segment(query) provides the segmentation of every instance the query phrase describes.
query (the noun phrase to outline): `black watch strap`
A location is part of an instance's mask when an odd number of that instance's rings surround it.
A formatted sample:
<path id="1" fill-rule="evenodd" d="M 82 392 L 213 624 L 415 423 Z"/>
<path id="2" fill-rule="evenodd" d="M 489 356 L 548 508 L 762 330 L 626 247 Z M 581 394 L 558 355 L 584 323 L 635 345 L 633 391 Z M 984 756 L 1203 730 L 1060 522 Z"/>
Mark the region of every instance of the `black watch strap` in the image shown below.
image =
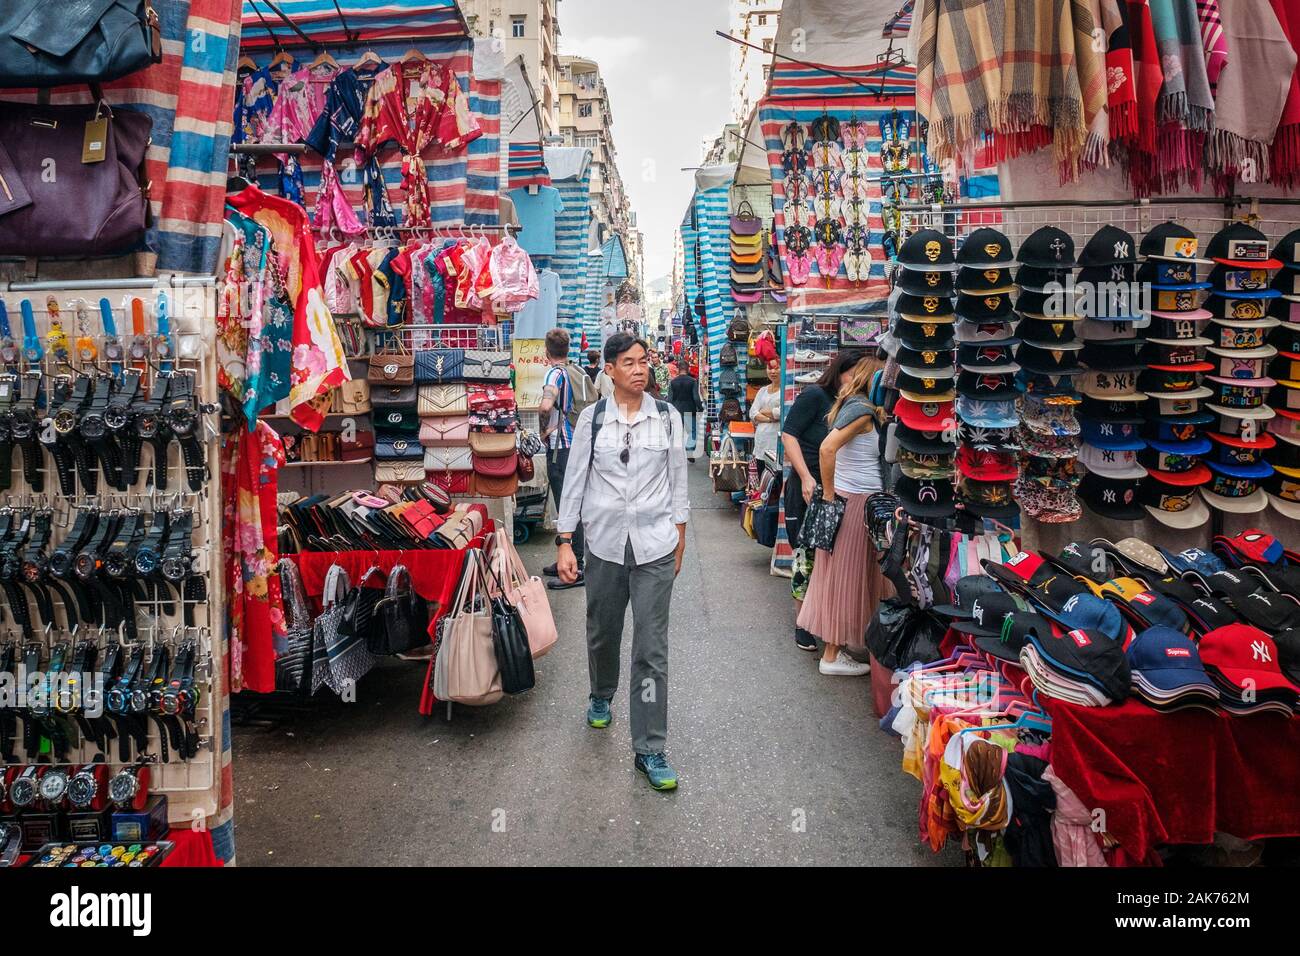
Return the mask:
<path id="1" fill-rule="evenodd" d="M 50 385 L 46 418 L 42 421 L 39 436 L 40 442 L 53 460 L 61 494 L 69 496 L 75 493 L 74 469 L 75 463 L 75 454 L 68 436 L 61 435 L 56 426 L 60 410 L 72 399 L 75 377 L 68 375 L 56 376 Z"/>
<path id="2" fill-rule="evenodd" d="M 40 393 L 43 375 L 40 371 L 29 371 L 20 376 L 18 397 L 10 418 L 10 428 L 13 441 L 23 452 L 23 472 L 25 481 L 32 491 L 41 493 L 44 489 L 43 458 L 40 449 L 36 415 L 36 402 Z"/>

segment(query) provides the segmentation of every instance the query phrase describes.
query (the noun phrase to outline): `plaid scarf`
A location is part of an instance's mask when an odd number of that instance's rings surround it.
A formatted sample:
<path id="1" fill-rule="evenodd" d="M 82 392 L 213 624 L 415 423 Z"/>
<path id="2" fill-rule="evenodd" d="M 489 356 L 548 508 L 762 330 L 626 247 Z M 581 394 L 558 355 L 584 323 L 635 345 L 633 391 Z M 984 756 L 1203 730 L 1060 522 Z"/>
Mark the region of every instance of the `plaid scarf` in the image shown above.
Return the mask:
<path id="1" fill-rule="evenodd" d="M 1056 159 L 1064 170 L 1077 170 L 1088 136 L 1087 118 L 1104 105 L 1105 85 L 1094 83 L 1085 105 L 1077 50 L 1092 48 L 1092 18 L 1082 0 L 937 0 L 926 8 L 917 60 L 917 105 L 929 120 L 928 143 L 930 154 L 937 160 L 953 158 L 973 147 L 981 134 L 996 133 L 998 160 L 1052 143 Z M 1084 71 L 1089 82 L 1095 78 L 1092 68 Z"/>
<path id="2" fill-rule="evenodd" d="M 1297 61 L 1297 55 L 1268 0 L 1233 0 L 1220 8 L 1227 44 L 1231 57 L 1220 75 L 1216 105 L 1216 128 L 1207 141 L 1206 166 L 1218 176 L 1221 185 L 1245 173 L 1248 180 L 1260 181 L 1269 177 L 1270 148 L 1286 106 Z"/>
<path id="3" fill-rule="evenodd" d="M 1270 148 L 1270 180 L 1275 184 L 1290 188 L 1300 182 L 1300 69 L 1292 73 L 1288 97 L 1275 135 Z M 1300 55 L 1300 0 L 1272 0 L 1273 9 L 1278 18 L 1281 27 L 1293 49 Z"/>
<path id="4" fill-rule="evenodd" d="M 1197 0 L 1197 9 L 1200 22 L 1203 48 L 1205 53 L 1207 75 L 1212 94 L 1216 91 L 1219 76 L 1227 61 L 1228 51 L 1220 14 L 1218 0 Z"/>

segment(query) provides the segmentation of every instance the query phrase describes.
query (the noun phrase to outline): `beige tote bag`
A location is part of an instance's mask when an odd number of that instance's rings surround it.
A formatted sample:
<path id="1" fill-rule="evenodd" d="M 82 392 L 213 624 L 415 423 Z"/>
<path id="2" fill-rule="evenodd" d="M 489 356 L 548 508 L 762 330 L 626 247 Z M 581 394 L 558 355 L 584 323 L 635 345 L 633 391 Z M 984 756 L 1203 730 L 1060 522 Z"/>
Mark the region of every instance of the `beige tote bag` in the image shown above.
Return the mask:
<path id="1" fill-rule="evenodd" d="M 491 610 L 483 580 L 482 556 L 478 551 L 469 551 L 466 557 L 467 564 L 452 612 L 446 640 L 451 641 L 451 653 L 447 663 L 448 700 L 475 706 L 491 705 L 499 701 L 504 696 L 493 644 Z"/>

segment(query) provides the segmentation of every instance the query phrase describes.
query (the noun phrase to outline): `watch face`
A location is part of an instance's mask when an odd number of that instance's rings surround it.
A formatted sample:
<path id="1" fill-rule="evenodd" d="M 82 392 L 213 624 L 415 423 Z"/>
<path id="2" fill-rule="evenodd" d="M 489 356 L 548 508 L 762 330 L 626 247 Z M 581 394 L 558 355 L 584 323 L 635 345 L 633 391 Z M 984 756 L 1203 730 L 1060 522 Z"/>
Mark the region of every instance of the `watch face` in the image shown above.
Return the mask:
<path id="1" fill-rule="evenodd" d="M 35 778 L 23 776 L 14 780 L 10 793 L 10 800 L 16 807 L 26 807 L 34 803 L 37 796 L 37 786 Z"/>
<path id="2" fill-rule="evenodd" d="M 116 578 L 120 578 L 126 575 L 130 562 L 127 554 L 122 551 L 111 551 L 105 556 L 104 563 L 104 569 L 109 576 Z"/>
<path id="3" fill-rule="evenodd" d="M 70 552 L 61 549 L 54 552 L 51 556 L 49 562 L 50 571 L 56 576 L 65 578 L 72 569 L 73 557 Z"/>
<path id="4" fill-rule="evenodd" d="M 23 440 L 31 436 L 34 430 L 34 421 L 30 415 L 24 414 L 14 413 L 11 422 L 11 430 L 13 438 L 17 440 Z"/>
<path id="5" fill-rule="evenodd" d="M 92 577 L 97 567 L 97 560 L 94 554 L 88 551 L 84 551 L 76 556 L 74 564 L 74 570 L 77 576 L 83 580 L 87 580 Z"/>
<path id="6" fill-rule="evenodd" d="M 162 562 L 161 570 L 164 578 L 170 581 L 177 582 L 184 578 L 189 568 L 189 562 L 187 558 L 165 558 Z"/>
<path id="7" fill-rule="evenodd" d="M 129 699 L 126 691 L 119 687 L 109 689 L 106 700 L 106 708 L 113 713 L 123 713 L 126 711 Z"/>
<path id="8" fill-rule="evenodd" d="M 43 555 L 39 555 L 35 558 L 26 560 L 23 564 L 21 572 L 24 580 L 31 585 L 37 583 L 42 579 L 44 575 L 46 560 Z"/>
<path id="9" fill-rule="evenodd" d="M 134 773 L 128 769 L 120 772 L 111 779 L 109 785 L 109 797 L 114 803 L 123 804 L 132 800 L 135 796 L 138 789 L 138 782 Z"/>
<path id="10" fill-rule="evenodd" d="M 39 786 L 39 792 L 42 799 L 49 803 L 58 803 L 66 793 L 69 781 L 65 771 L 54 769 L 47 772 L 41 779 Z"/>
<path id="11" fill-rule="evenodd" d="M 181 703 L 178 691 L 169 689 L 161 694 L 159 701 L 159 709 L 163 714 L 172 715 L 179 714 Z"/>
<path id="12" fill-rule="evenodd" d="M 92 441 L 102 438 L 106 433 L 106 426 L 104 416 L 99 413 L 89 413 L 80 420 L 80 431 L 83 437 Z"/>
<path id="13" fill-rule="evenodd" d="M 157 413 L 150 411 L 139 414 L 136 419 L 136 429 L 137 433 L 140 437 L 148 439 L 153 437 L 157 434 L 159 421 Z"/>
<path id="14" fill-rule="evenodd" d="M 122 405 L 111 405 L 106 411 L 104 417 L 105 424 L 108 428 L 116 431 L 125 427 L 129 418 L 129 413 L 127 407 Z"/>
<path id="15" fill-rule="evenodd" d="M 144 712 L 148 707 L 148 692 L 142 689 L 131 690 L 130 699 L 130 704 L 131 710 L 137 713 Z"/>
<path id="16" fill-rule="evenodd" d="M 97 782 L 93 773 L 82 771 L 75 775 L 68 784 L 67 793 L 69 802 L 75 807 L 82 808 L 89 806 L 93 801 L 97 791 Z"/>
<path id="17" fill-rule="evenodd" d="M 74 410 L 67 408 L 62 408 L 54 415 L 54 427 L 57 432 L 62 435 L 66 435 L 71 433 L 75 429 L 77 422 L 76 414 Z"/>
<path id="18" fill-rule="evenodd" d="M 174 432 L 180 436 L 187 436 L 192 432 L 196 423 L 196 416 L 191 408 L 186 407 L 170 411 L 168 418 L 168 423 Z"/>
<path id="19" fill-rule="evenodd" d="M 153 550 L 146 548 L 141 548 L 135 556 L 135 564 L 137 572 L 142 575 L 146 575 L 154 573 L 158 568 L 159 560 L 157 554 Z"/>

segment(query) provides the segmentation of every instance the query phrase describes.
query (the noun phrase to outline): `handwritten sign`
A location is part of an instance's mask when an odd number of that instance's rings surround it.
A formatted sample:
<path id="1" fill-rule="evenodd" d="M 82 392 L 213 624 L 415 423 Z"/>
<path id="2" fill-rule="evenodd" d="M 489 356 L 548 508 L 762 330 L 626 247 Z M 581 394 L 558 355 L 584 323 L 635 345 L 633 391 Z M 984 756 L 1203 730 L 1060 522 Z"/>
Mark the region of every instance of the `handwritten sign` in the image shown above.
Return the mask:
<path id="1" fill-rule="evenodd" d="M 546 356 L 544 339 L 513 339 L 513 362 L 515 369 L 515 388 L 518 407 L 522 410 L 534 410 L 540 405 L 544 381 L 548 365 Z"/>

